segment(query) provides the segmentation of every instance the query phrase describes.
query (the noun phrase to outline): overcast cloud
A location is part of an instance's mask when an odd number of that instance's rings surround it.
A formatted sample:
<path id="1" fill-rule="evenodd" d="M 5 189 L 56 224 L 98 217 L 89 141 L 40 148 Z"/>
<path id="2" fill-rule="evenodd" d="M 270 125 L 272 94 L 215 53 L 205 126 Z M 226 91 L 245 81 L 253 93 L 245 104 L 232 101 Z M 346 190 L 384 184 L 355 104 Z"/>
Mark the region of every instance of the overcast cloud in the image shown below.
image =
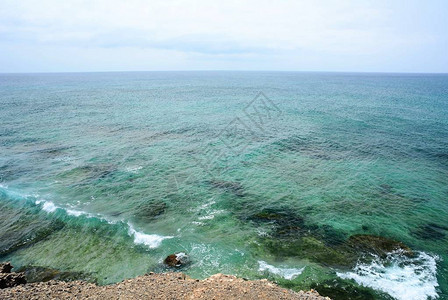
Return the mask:
<path id="1" fill-rule="evenodd" d="M 0 5 L 0 72 L 95 71 L 190 70 L 287 70 L 310 71 L 372 71 L 395 72 L 448 72 L 448 1 L 209 1 L 144 1 L 140 0 L 118 1 L 57 1 L 45 0 L 33 1 L 1 0 Z"/>

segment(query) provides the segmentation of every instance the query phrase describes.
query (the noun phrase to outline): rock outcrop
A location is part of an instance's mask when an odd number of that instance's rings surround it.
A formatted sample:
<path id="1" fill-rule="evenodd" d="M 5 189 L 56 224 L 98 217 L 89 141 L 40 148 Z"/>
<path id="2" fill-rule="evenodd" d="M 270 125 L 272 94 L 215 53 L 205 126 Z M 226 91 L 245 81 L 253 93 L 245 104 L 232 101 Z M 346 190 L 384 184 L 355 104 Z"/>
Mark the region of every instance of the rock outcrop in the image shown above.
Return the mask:
<path id="1" fill-rule="evenodd" d="M 164 261 L 165 264 L 171 267 L 180 267 L 184 266 L 189 263 L 189 256 L 185 253 L 182 252 L 178 253 L 172 254 L 166 257 Z"/>
<path id="2" fill-rule="evenodd" d="M 13 267 L 9 262 L 5 262 L 7 263 L 1 263 L 0 266 L 0 273 L 11 273 L 11 271 Z"/>
<path id="3" fill-rule="evenodd" d="M 10 271 L 14 268 L 13 267 L 9 262 L 5 263 L 0 264 L 0 289 L 2 289 L 12 287 L 26 283 L 26 281 L 24 273 L 15 273 Z"/>
<path id="4" fill-rule="evenodd" d="M 290 299 L 309 300 L 328 300 L 329 298 L 320 296 L 316 291 L 294 291 L 282 288 L 267 280 L 246 280 L 232 276 L 220 274 L 216 274 L 205 280 L 199 280 L 193 279 L 181 273 L 166 273 L 162 274 L 150 274 L 132 279 L 125 280 L 117 284 L 101 286 L 80 281 L 65 282 L 59 281 L 53 281 L 27 284 L 0 290 L 0 299 L 108 299 L 214 299 L 245 299 L 249 300 L 280 299 L 286 300 Z"/>

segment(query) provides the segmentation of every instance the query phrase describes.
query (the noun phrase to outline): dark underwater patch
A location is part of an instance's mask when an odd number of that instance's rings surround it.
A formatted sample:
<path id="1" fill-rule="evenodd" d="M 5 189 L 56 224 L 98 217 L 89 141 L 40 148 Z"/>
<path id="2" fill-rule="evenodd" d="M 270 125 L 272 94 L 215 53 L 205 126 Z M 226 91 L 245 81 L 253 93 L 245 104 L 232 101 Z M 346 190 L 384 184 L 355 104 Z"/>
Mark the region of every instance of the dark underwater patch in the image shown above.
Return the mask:
<path id="1" fill-rule="evenodd" d="M 23 166 L 18 165 L 16 162 L 12 161 L 7 161 L 4 165 L 0 166 L 0 182 L 5 181 L 5 182 L 12 181 L 21 177 L 22 176 L 26 175 L 30 170 L 30 169 Z"/>
<path id="2" fill-rule="evenodd" d="M 280 259 L 287 257 L 295 257 L 306 258 L 319 264 L 331 266 L 353 266 L 356 261 L 356 256 L 354 252 L 346 243 L 347 239 L 343 233 L 327 225 L 320 226 L 313 224 L 306 224 L 305 219 L 290 209 L 284 208 L 267 208 L 249 216 L 244 220 L 252 222 L 258 226 L 264 226 L 271 229 L 268 236 L 258 238 L 262 248 Z"/>
<path id="3" fill-rule="evenodd" d="M 16 215 L 2 216 L 3 222 L 0 222 L 0 236 L 2 237 L 0 241 L 0 256 L 4 256 L 21 248 L 26 247 L 45 239 L 53 233 L 64 228 L 65 224 L 59 220 L 47 220 L 36 215 L 32 212 L 25 212 L 24 209 L 17 211 L 10 209 L 8 211 Z M 2 206 L 2 215 L 8 212 Z"/>
<path id="4" fill-rule="evenodd" d="M 272 208 L 268 208 L 249 216 L 247 219 L 252 222 L 260 224 L 268 224 L 273 226 L 273 237 L 278 238 L 297 237 L 305 230 L 305 226 L 304 218 L 298 215 L 292 211 L 287 208 L 282 208 L 276 209 Z"/>
<path id="5" fill-rule="evenodd" d="M 273 230 L 272 235 L 273 238 L 289 239 L 294 239 L 303 236 L 312 236 L 322 241 L 327 245 L 333 246 L 342 244 L 346 242 L 347 236 L 342 231 L 334 229 L 332 226 L 324 224 L 325 225 L 308 224 L 303 217 L 292 210 L 287 208 L 267 208 L 246 218 L 247 220 L 259 224 L 263 224 L 272 225 Z"/>
<path id="6" fill-rule="evenodd" d="M 386 257 L 390 253 L 396 251 L 403 251 L 407 255 L 412 255 L 413 253 L 411 249 L 403 243 L 398 241 L 393 240 L 385 237 L 380 236 L 361 234 L 353 235 L 348 239 L 347 244 L 352 248 L 361 253 L 369 254 L 373 254 L 377 255 L 381 257 Z"/>
<path id="7" fill-rule="evenodd" d="M 47 158 L 51 158 L 59 156 L 65 154 L 67 150 L 71 149 L 73 147 L 65 146 L 57 146 L 55 147 L 51 147 L 34 151 L 33 152 L 37 153 Z"/>
<path id="8" fill-rule="evenodd" d="M 313 283 L 310 287 L 315 290 L 322 296 L 327 296 L 334 300 L 373 300 L 377 299 L 376 295 L 371 289 L 360 286 L 345 280 L 339 279 L 332 279 L 321 282 Z M 388 299 L 392 299 L 390 296 Z"/>
<path id="9" fill-rule="evenodd" d="M 336 247 L 328 246 L 321 240 L 309 235 L 294 239 L 286 240 L 271 238 L 265 238 L 261 239 L 261 245 L 273 255 L 280 259 L 287 257 L 292 257 L 305 258 L 325 266 L 340 267 L 351 267 L 355 265 L 357 259 L 357 255 L 347 247 Z"/>
<path id="10" fill-rule="evenodd" d="M 287 138 L 282 139 L 273 143 L 273 144 L 279 151 L 298 152 L 310 157 L 324 160 L 337 159 L 344 157 L 350 149 L 343 146 L 337 142 L 333 140 L 325 139 L 318 139 L 310 137 L 303 137 L 295 135 Z"/>
<path id="11" fill-rule="evenodd" d="M 230 192 L 234 194 L 239 197 L 243 197 L 245 195 L 243 186 L 238 182 L 215 180 L 214 179 L 207 182 L 208 183 L 214 187 L 226 191 Z"/>
<path id="12" fill-rule="evenodd" d="M 71 281 L 80 280 L 93 283 L 97 282 L 96 278 L 92 274 L 80 272 L 64 271 L 59 270 L 45 267 L 35 266 L 29 266 L 24 266 L 18 269 L 16 272 L 24 272 L 28 283 L 41 282 L 46 282 L 52 280 L 66 281 Z"/>
<path id="13" fill-rule="evenodd" d="M 325 266 L 342 267 L 353 267 L 362 256 L 366 259 L 371 258 L 373 254 L 383 257 L 389 253 L 398 250 L 402 251 L 407 255 L 413 255 L 412 250 L 402 243 L 388 238 L 370 235 L 353 235 L 348 238 L 345 234 L 328 225 L 324 225 L 306 224 L 305 220 L 300 216 L 289 210 L 283 209 L 265 209 L 257 213 L 250 216 L 246 219 L 259 225 L 264 225 L 271 228 L 268 236 L 258 238 L 261 247 L 280 259 L 287 257 L 296 257 L 305 258 Z"/>
<path id="14" fill-rule="evenodd" d="M 96 180 L 103 179 L 111 175 L 116 171 L 116 167 L 112 165 L 108 164 L 99 164 L 95 165 L 87 165 L 74 168 L 68 171 L 61 174 L 61 178 L 69 180 L 70 183 L 79 184 L 87 184 L 92 182 Z"/>
<path id="15" fill-rule="evenodd" d="M 148 201 L 143 203 L 138 206 L 136 210 L 135 217 L 142 220 L 146 222 L 150 222 L 156 219 L 162 215 L 164 214 L 167 209 L 167 205 L 165 202 L 157 200 L 152 200 L 154 201 Z"/>
<path id="16" fill-rule="evenodd" d="M 429 223 L 418 227 L 416 230 L 411 232 L 412 235 L 420 239 L 425 240 L 435 240 L 433 241 L 445 239 L 448 233 L 448 227 L 436 224 L 437 223 Z"/>
<path id="17" fill-rule="evenodd" d="M 8 128 L 6 128 L 2 126 L 2 128 L 0 128 L 0 137 L 11 137 L 15 135 L 18 131 L 14 129 Z"/>

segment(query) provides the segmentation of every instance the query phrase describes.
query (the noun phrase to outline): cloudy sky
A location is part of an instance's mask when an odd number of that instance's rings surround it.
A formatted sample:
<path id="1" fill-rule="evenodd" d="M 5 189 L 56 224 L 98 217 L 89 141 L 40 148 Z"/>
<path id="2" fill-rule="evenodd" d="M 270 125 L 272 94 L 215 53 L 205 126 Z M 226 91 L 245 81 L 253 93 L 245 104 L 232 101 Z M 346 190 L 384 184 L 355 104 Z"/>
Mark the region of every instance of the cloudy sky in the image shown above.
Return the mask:
<path id="1" fill-rule="evenodd" d="M 416 1 L 412 0 L 364 1 L 324 0 L 320 1 L 256 0 L 222 1 L 202 0 L 126 0 L 65 0 L 0 0 L 0 72 L 136 71 L 153 70 L 266 70 L 396 72 L 448 72 L 448 0 Z"/>

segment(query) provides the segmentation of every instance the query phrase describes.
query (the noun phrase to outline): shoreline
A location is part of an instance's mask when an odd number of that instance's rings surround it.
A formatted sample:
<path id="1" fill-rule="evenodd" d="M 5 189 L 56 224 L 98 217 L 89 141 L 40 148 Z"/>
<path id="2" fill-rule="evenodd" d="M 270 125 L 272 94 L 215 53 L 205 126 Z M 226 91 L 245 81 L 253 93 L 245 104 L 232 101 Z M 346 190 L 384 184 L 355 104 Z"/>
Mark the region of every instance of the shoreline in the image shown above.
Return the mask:
<path id="1" fill-rule="evenodd" d="M 192 278 L 180 272 L 162 273 L 151 273 L 125 280 L 118 283 L 102 286 L 84 281 L 62 281 L 52 280 L 44 282 L 26 283 L 20 283 L 13 286 L 0 289 L 0 299 L 82 299 L 86 298 L 95 299 L 290 299 L 313 300 L 330 300 L 330 298 L 321 296 L 314 290 L 298 292 L 278 286 L 277 284 L 266 279 L 256 280 L 249 280 L 219 273 L 202 280 Z M 2 273 L 2 278 L 19 276 L 23 278 L 23 273 L 15 273 L 10 271 Z"/>

